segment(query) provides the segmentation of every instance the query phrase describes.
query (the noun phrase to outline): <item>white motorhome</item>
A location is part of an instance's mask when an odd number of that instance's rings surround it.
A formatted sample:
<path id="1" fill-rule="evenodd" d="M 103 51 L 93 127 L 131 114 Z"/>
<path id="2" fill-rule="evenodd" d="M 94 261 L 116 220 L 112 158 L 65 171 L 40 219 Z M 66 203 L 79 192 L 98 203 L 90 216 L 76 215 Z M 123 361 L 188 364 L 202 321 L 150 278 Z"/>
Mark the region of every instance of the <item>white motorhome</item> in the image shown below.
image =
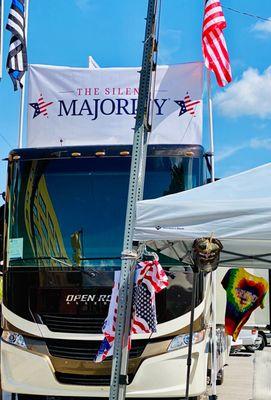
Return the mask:
<path id="1" fill-rule="evenodd" d="M 110 358 L 99 365 L 93 362 L 102 338 L 101 329 L 108 310 L 114 270 L 120 268 L 127 193 L 131 158 L 131 146 L 91 146 L 30 149 L 19 149 L 11 152 L 8 159 L 8 181 L 5 223 L 3 321 L 3 331 L 1 353 L 1 365 L 2 387 L 4 391 L 18 395 L 18 399 L 48 399 L 107 398 L 109 393 L 111 366 Z M 129 361 L 127 394 L 129 398 L 159 398 L 164 397 L 179 398 L 184 396 L 191 303 L 192 272 L 189 267 L 180 268 L 179 262 L 171 258 L 161 255 L 160 260 L 163 267 L 169 274 L 170 286 L 157 296 L 158 332 L 152 335 L 138 335 L 133 338 Z M 150 145 L 148 151 L 144 199 L 152 198 L 189 189 L 204 184 L 204 155 L 202 146 L 176 145 Z M 190 391 L 191 400 L 206 390 L 211 295 L 209 276 L 199 275 L 195 314 Z"/>

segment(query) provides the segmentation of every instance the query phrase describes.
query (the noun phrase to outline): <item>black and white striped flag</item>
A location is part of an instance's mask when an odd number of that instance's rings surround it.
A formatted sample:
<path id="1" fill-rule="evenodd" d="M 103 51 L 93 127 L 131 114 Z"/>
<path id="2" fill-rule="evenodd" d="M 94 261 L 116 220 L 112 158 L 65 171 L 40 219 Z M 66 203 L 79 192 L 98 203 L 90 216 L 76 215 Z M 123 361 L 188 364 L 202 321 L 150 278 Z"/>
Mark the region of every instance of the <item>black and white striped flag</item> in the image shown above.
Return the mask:
<path id="1" fill-rule="evenodd" d="M 6 27 L 12 34 L 10 42 L 9 51 L 7 61 L 7 69 L 10 76 L 13 82 L 14 86 L 14 90 L 18 90 L 18 82 L 22 88 L 21 80 L 24 74 L 27 69 L 27 54 L 26 50 L 25 29 L 25 0 L 12 0 L 11 6 Z"/>
<path id="2" fill-rule="evenodd" d="M 0 0 L 0 81 L 2 78 L 2 67 L 3 49 L 3 11 L 4 7 L 3 0 Z"/>

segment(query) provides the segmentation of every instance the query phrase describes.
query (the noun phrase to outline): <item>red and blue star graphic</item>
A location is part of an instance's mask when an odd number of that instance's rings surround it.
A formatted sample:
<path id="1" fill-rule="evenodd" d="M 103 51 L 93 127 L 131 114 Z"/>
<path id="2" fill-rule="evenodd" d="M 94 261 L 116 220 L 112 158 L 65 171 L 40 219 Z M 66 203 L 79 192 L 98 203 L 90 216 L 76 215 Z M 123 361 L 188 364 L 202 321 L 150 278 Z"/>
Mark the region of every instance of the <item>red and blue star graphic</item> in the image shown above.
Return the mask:
<path id="1" fill-rule="evenodd" d="M 175 100 L 174 102 L 180 106 L 179 115 L 180 116 L 188 112 L 193 116 L 195 116 L 195 106 L 201 102 L 199 100 L 193 101 L 192 101 L 188 92 L 187 91 L 185 98 L 184 96 L 184 100 Z"/>
<path id="2" fill-rule="evenodd" d="M 33 119 L 42 114 L 47 117 L 48 117 L 47 107 L 48 107 L 54 103 L 52 102 L 50 102 L 46 103 L 43 98 L 42 94 L 40 94 L 40 96 L 38 100 L 38 102 L 34 103 L 29 103 L 30 106 L 34 108 L 35 111 L 34 112 Z"/>

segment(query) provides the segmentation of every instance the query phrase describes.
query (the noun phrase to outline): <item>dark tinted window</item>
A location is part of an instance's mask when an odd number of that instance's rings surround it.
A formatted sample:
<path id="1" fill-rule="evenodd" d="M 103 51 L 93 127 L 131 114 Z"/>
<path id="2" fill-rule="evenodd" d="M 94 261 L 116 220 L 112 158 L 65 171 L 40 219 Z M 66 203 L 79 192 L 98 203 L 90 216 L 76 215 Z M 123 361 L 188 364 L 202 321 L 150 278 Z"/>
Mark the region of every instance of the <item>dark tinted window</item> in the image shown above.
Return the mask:
<path id="1" fill-rule="evenodd" d="M 62 258 L 62 265 L 74 263 L 78 265 L 88 265 L 94 263 L 89 260 L 80 262 L 80 258 L 110 258 L 119 257 L 122 248 L 130 167 L 130 157 L 114 157 L 110 158 L 92 158 L 60 159 L 33 161 L 19 161 L 14 168 L 11 188 L 10 227 L 10 238 L 17 238 L 22 239 L 23 245 L 22 255 L 27 262 L 17 259 L 10 260 L 11 265 L 38 265 L 42 266 L 55 265 L 59 266 L 58 262 L 52 261 L 50 257 Z M 195 158 L 169 157 L 148 157 L 147 164 L 144 198 L 153 198 L 189 189 L 201 184 L 201 160 Z M 113 260 L 105 262 L 107 266 L 113 266 L 117 263 Z M 31 259 L 38 256 L 39 261 Z"/>

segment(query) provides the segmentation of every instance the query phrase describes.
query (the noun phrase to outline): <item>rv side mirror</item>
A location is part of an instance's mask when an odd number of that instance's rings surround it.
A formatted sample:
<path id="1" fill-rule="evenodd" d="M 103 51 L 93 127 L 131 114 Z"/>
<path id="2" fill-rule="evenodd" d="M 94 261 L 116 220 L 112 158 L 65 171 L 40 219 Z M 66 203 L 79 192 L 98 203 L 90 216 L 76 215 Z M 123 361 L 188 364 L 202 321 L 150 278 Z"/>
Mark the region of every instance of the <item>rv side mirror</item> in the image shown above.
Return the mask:
<path id="1" fill-rule="evenodd" d="M 211 178 L 207 178 L 206 184 L 207 182 L 207 184 L 212 183 L 212 179 Z M 217 181 L 221 179 L 222 178 L 215 178 L 215 181 Z"/>

